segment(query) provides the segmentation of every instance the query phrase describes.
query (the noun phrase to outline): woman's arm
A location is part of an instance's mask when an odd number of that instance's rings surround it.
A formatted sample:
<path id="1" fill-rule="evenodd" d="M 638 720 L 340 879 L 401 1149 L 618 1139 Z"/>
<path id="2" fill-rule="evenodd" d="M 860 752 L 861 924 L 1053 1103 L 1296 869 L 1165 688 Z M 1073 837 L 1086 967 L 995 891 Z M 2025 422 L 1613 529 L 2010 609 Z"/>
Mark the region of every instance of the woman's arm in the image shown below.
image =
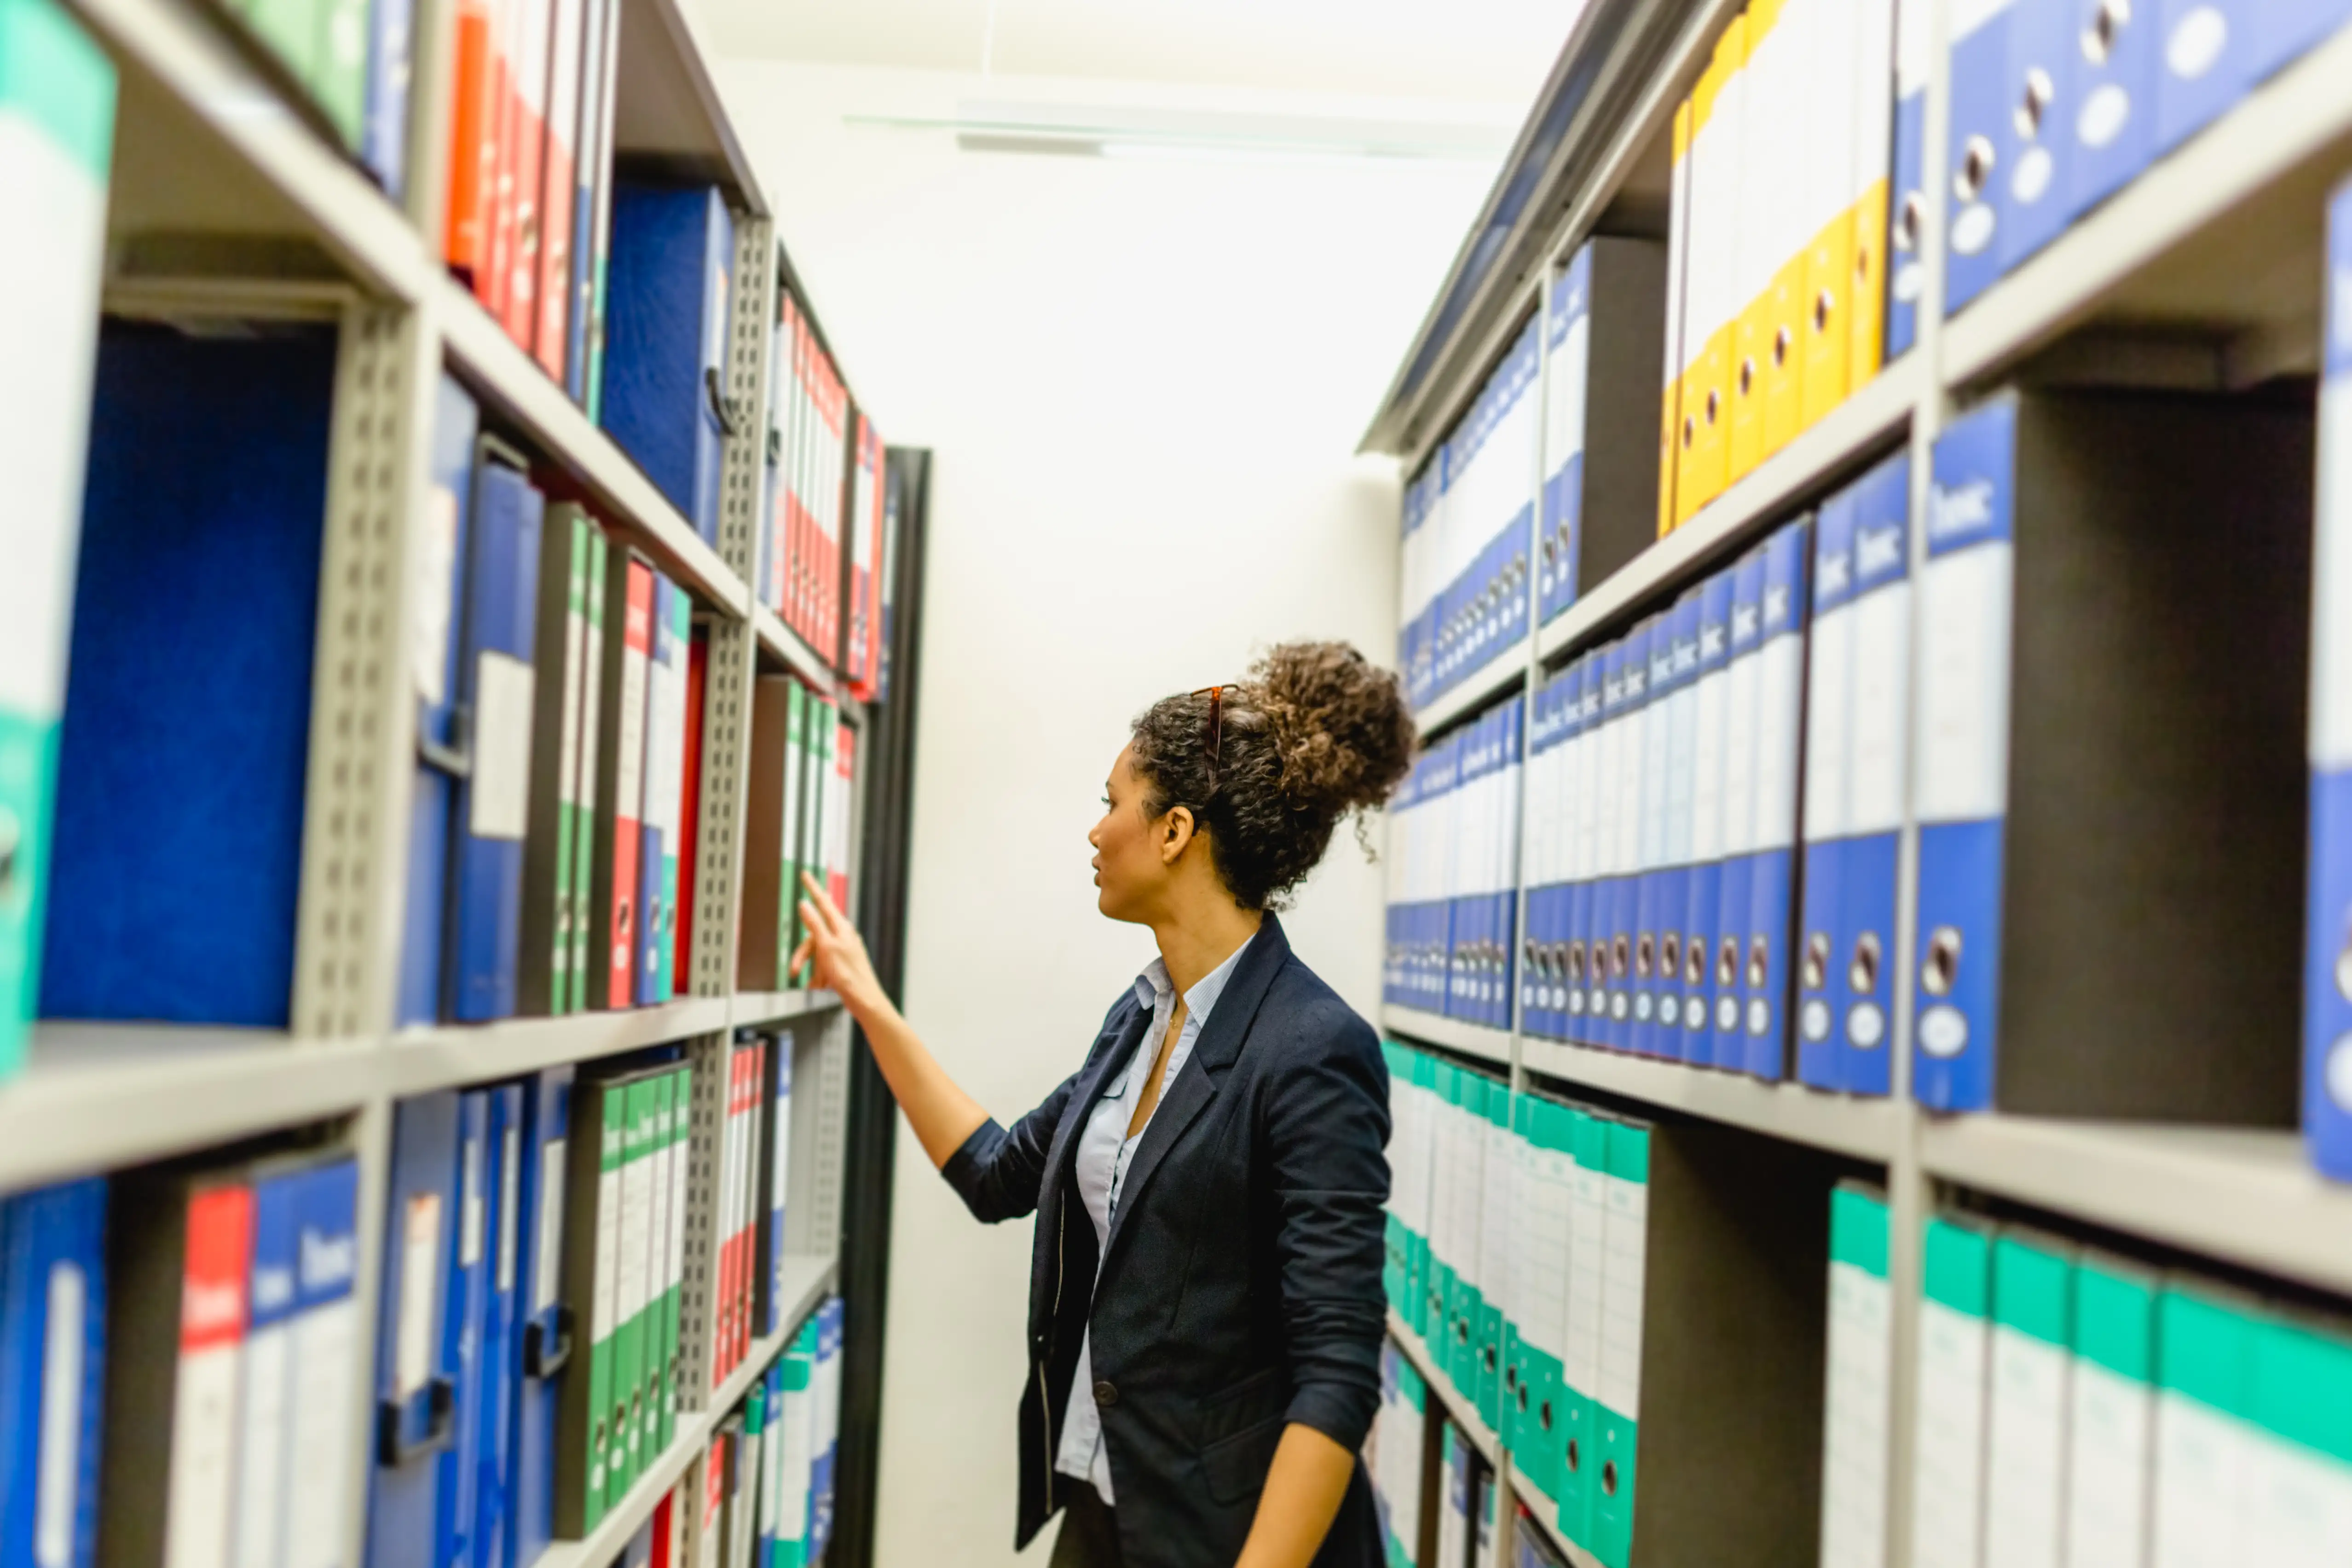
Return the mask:
<path id="1" fill-rule="evenodd" d="M 941 1167 L 990 1120 L 988 1112 L 954 1082 L 904 1019 L 881 987 L 859 934 L 807 872 L 802 873 L 806 896 L 799 906 L 809 932 L 790 961 L 793 973 L 813 962 L 814 984 L 835 992 L 861 1027 L 879 1069 L 934 1166 Z"/>
<path id="2" fill-rule="evenodd" d="M 1383 1149 L 1390 1131 L 1385 1075 L 1376 1039 L 1367 1026 L 1334 999 L 1327 1015 L 1301 1020 L 1302 1044 L 1268 1086 L 1259 1135 L 1276 1204 L 1276 1253 L 1292 1392 L 1288 1417 L 1237 1568 L 1307 1568 L 1336 1516 L 1380 1399 L 1379 1358 L 1387 1310 L 1381 1278 L 1389 1172 Z"/>
<path id="3" fill-rule="evenodd" d="M 1355 1455 L 1318 1429 L 1299 1422 L 1286 1426 L 1265 1481 L 1256 1514 L 1235 1568 L 1307 1568 L 1319 1549 L 1341 1504 L 1356 1462 Z"/>

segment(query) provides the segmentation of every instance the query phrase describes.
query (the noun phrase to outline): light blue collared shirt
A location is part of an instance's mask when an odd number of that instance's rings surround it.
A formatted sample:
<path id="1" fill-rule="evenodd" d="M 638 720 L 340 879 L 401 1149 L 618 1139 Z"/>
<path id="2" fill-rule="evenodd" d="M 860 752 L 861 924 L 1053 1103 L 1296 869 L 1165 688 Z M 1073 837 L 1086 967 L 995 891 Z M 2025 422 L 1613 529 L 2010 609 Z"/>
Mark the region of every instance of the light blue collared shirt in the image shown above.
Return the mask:
<path id="1" fill-rule="evenodd" d="M 1108 1084 L 1080 1134 L 1073 1155 L 1075 1178 L 1097 1237 L 1098 1260 L 1106 1247 L 1124 1178 L 1150 1119 L 1130 1138 L 1126 1130 L 1142 1096 L 1173 1010 L 1175 993 L 1163 961 L 1156 956 L 1134 984 L 1138 1003 L 1151 1007 L 1151 1022 L 1119 1079 Z M 1116 1506 L 1110 1472 L 1095 1400 L 1089 1329 L 1084 1336 L 1065 1408 L 1064 1428 L 1054 1468 L 1059 1473 L 1091 1481 L 1106 1506 Z M 1154 1116 L 1188 1060 L 1203 1026 L 1250 942 L 1246 942 L 1183 994 L 1187 1016 L 1170 1056 Z"/>

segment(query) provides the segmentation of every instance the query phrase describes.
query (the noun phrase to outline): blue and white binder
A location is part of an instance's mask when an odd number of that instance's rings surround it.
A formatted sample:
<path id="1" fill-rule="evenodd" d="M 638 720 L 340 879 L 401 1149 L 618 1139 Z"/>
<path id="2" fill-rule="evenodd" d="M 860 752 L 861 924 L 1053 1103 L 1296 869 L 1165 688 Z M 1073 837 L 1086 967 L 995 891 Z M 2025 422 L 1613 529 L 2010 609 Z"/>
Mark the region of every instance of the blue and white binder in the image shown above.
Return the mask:
<path id="1" fill-rule="evenodd" d="M 774 1086 L 772 1114 L 774 1130 L 769 1142 L 768 1210 L 770 1279 L 768 1288 L 768 1315 L 761 1331 L 769 1336 L 782 1331 L 785 1307 L 785 1243 L 790 1166 L 794 1048 L 793 1035 L 782 1031 L 771 1040 L 768 1052 Z"/>
<path id="2" fill-rule="evenodd" d="M 1651 621 L 1638 623 L 1621 645 L 1622 658 L 1618 669 L 1619 704 L 1615 724 L 1614 835 L 1608 899 L 1609 1008 L 1601 1043 L 1615 1050 L 1632 1050 L 1633 1041 L 1634 950 L 1642 867 L 1640 856 L 1648 700 L 1649 648 L 1653 632 Z"/>
<path id="3" fill-rule="evenodd" d="M 288 1503 L 298 1473 L 308 1473 L 309 1460 L 292 1447 L 292 1410 L 303 1392 L 295 1372 L 294 1327 L 299 1312 L 299 1205 L 310 1170 L 299 1156 L 261 1163 L 253 1173 L 251 1237 L 247 1281 L 247 1334 L 240 1362 L 241 1385 L 236 1391 L 235 1501 L 229 1539 L 233 1563 L 273 1565 L 284 1561 Z"/>
<path id="4" fill-rule="evenodd" d="M 2016 147 L 2009 88 L 2009 37 L 2017 0 L 1960 0 L 1949 18 L 1948 89 L 1950 97 L 1944 310 L 1955 314 L 2000 276 L 2003 267 L 2000 229 L 2001 195 Z"/>
<path id="5" fill-rule="evenodd" d="M 456 1438 L 458 1415 L 457 1373 L 445 1332 L 450 1312 L 450 1238 L 459 1221 L 456 1211 L 459 1136 L 459 1096 L 446 1090 L 402 1100 L 394 1110 L 377 1328 L 377 1381 L 371 1429 L 373 1449 L 365 1568 L 436 1568 L 441 1456 Z"/>
<path id="6" fill-rule="evenodd" d="M 2156 10 L 2161 35 L 2156 107 L 2154 154 L 2167 153 L 2236 104 L 2252 87 L 2259 0 L 2158 0 Z"/>
<path id="7" fill-rule="evenodd" d="M 1907 801 L 1908 715 L 1912 601 L 1908 570 L 1910 463 L 1907 452 L 1899 452 L 1867 472 L 1854 488 L 1847 828 L 1831 979 L 1835 1012 L 1838 1086 L 1850 1093 L 1884 1097 L 1892 1088 L 1889 1063 L 1900 837 Z"/>
<path id="8" fill-rule="evenodd" d="M 2076 28 L 2077 0 L 2013 0 L 2009 15 L 2008 37 L 2009 157 L 1998 178 L 2000 267 L 2006 274 L 2056 237 L 2077 212 L 2070 163 L 2075 138 L 2074 125 L 2085 52 Z"/>
<path id="9" fill-rule="evenodd" d="M 1926 534 L 1919 610 L 1923 666 L 1918 721 L 1918 851 L 1913 1079 L 1915 1099 L 1936 1110 L 1983 1110 L 1991 1103 L 1997 1018 L 2009 735 L 2013 491 L 2017 403 L 2013 395 L 1997 397 L 1947 426 L 1935 445 L 1927 504 L 1918 524 Z"/>
<path id="10" fill-rule="evenodd" d="M 1671 619 L 1671 689 L 1665 704 L 1668 731 L 1665 784 L 1662 792 L 1664 817 L 1654 926 L 1658 935 L 1655 1054 L 1668 1059 L 1687 1059 L 1683 1008 L 1686 989 L 1685 940 L 1689 923 L 1693 823 L 1698 728 L 1702 590 L 1695 585 L 1679 596 Z"/>
<path id="11" fill-rule="evenodd" d="M 2075 213 L 2085 213 L 2138 175 L 2153 156 L 2160 34 L 2154 8 L 2127 0 L 2074 0 L 2074 29 L 2081 45 L 2074 57 L 2077 88 L 2067 121 L 2073 140 L 2069 161 L 2071 204 Z"/>
<path id="12" fill-rule="evenodd" d="M 518 1304 L 522 1273 L 520 1212 L 524 1089 L 509 1083 L 487 1090 L 483 1226 L 488 1251 L 484 1316 L 473 1399 L 467 1417 L 474 1424 L 475 1492 L 467 1555 L 470 1568 L 504 1568 L 512 1509 L 514 1413 L 520 1360 Z"/>
<path id="13" fill-rule="evenodd" d="M 1631 1049 L 1641 1055 L 1657 1055 L 1658 996 L 1661 979 L 1662 914 L 1666 903 L 1665 873 L 1672 734 L 1671 703 L 1675 677 L 1675 615 L 1670 609 L 1651 617 L 1643 711 L 1640 834 L 1637 843 L 1638 873 L 1634 892 L 1634 958 Z"/>
<path id="14" fill-rule="evenodd" d="M 1896 0 L 1894 110 L 1885 339 L 1885 359 L 1891 363 L 1916 342 L 1919 311 L 1926 300 L 1928 205 L 1926 142 L 1927 91 L 1934 54 L 1931 34 L 1934 0 Z"/>
<path id="15" fill-rule="evenodd" d="M 313 1163 L 304 1173 L 297 1197 L 297 1313 L 292 1325 L 293 1385 L 306 1394 L 291 1403 L 289 1450 L 299 1464 L 320 1475 L 347 1475 L 355 1432 L 351 1418 L 354 1373 L 352 1348 L 361 1331 L 357 1297 L 359 1172 L 356 1159 L 342 1155 Z M 289 1494 L 284 1542 L 286 1568 L 351 1568 L 349 1511 L 344 1487 L 297 1485 Z"/>
<path id="16" fill-rule="evenodd" d="M 1733 569 L 1727 670 L 1724 788 L 1725 852 L 1720 883 L 1714 973 L 1713 1066 L 1727 1070 L 1748 1071 L 1746 1018 L 1748 953 L 1757 847 L 1757 774 L 1762 728 L 1758 707 L 1760 691 L 1766 547 L 1759 545 L 1744 555 Z"/>
<path id="17" fill-rule="evenodd" d="M 371 0 L 365 8 L 369 31 L 363 117 L 359 158 L 396 205 L 404 199 L 413 58 L 413 0 Z M 343 20 L 339 13 L 328 25 L 332 27 Z"/>
<path id="18" fill-rule="evenodd" d="M 519 1181 L 517 1364 L 520 1373 L 512 1423 L 512 1475 L 510 1518 L 503 1563 L 482 1568 L 530 1568 L 553 1537 L 553 1503 L 557 1443 L 558 1379 L 566 1372 L 574 1346 L 575 1315 L 562 1297 L 564 1186 L 574 1068 L 565 1065 L 544 1069 L 523 1084 Z"/>
<path id="19" fill-rule="evenodd" d="M 520 935 L 524 842 L 527 831 L 535 682 L 533 658 L 544 498 L 528 480 L 526 461 L 491 437 L 478 438 L 457 689 L 467 739 L 468 769 L 456 791 L 447 927 L 446 1016 L 462 1023 L 509 1017 L 514 1013 Z"/>
<path id="20" fill-rule="evenodd" d="M 1682 991 L 1683 1059 L 1696 1065 L 1714 1066 L 1714 1002 L 1716 994 L 1716 960 L 1725 850 L 1726 776 L 1730 652 L 1729 639 L 1734 570 L 1726 568 L 1711 575 L 1701 587 L 1692 763 L 1692 803 Z"/>
<path id="21" fill-rule="evenodd" d="M 455 1221 L 446 1235 L 447 1296 L 443 1316 L 443 1360 L 454 1371 L 456 1412 L 453 1439 L 439 1451 L 436 1524 L 435 1568 L 476 1568 L 471 1538 L 478 1495 L 480 1427 L 479 1415 L 488 1295 L 488 1090 L 471 1090 L 459 1098 L 457 1149 L 454 1171 L 456 1198 Z"/>
<path id="22" fill-rule="evenodd" d="M 1836 1047 L 1836 969 L 1851 800 L 1850 776 L 1854 658 L 1853 632 L 1853 561 L 1856 486 L 1848 486 L 1823 501 L 1815 531 L 1804 724 L 1803 851 L 1797 961 L 1796 1073 L 1799 1080 L 1815 1089 L 1843 1089 L 1841 1055 Z"/>
<path id="23" fill-rule="evenodd" d="M 726 342 L 734 241 L 734 223 L 720 192 L 715 186 L 670 186 L 620 181 L 613 188 L 609 248 L 607 331 L 602 416 L 604 426 L 708 542 L 717 543 L 722 446 L 735 421 L 754 416 L 727 401 Z"/>
<path id="24" fill-rule="evenodd" d="M 0 1198 L 0 1563 L 9 1568 L 90 1568 L 96 1538 L 107 1334 L 106 1237 L 108 1186 L 104 1178 L 86 1178 Z"/>
<path id="25" fill-rule="evenodd" d="M 45 1016 L 288 1027 L 290 1014 L 312 702 L 312 674 L 336 354 L 333 333 L 300 327 L 239 339 L 184 337 L 168 329 L 109 321 L 100 333 L 81 546 L 59 752 L 40 1003 Z"/>
<path id="26" fill-rule="evenodd" d="M 1802 687 L 1808 598 L 1810 519 L 1783 524 L 1766 542 L 1759 621 L 1755 851 L 1752 861 L 1746 973 L 1747 1069 L 1756 1077 L 1779 1079 L 1785 1070 L 1792 973 L 1790 951 L 1802 717 Z"/>
<path id="27" fill-rule="evenodd" d="M 1581 245 L 1565 270 L 1551 283 L 1545 319 L 1547 352 L 1544 423 L 1542 543 L 1538 557 L 1538 625 L 1548 621 L 1574 604 L 1579 586 L 1580 510 L 1591 348 L 1591 247 Z"/>
<path id="28" fill-rule="evenodd" d="M 2337 189 L 2328 208 L 2328 290 L 2324 332 L 2314 574 L 2309 735 L 2310 792 L 2305 984 L 2303 1122 L 2314 1163 L 2333 1179 L 2352 1181 L 2352 183 Z"/>
<path id="29" fill-rule="evenodd" d="M 432 1024 L 441 1017 L 451 812 L 457 782 L 467 766 L 458 717 L 462 588 L 468 545 L 467 528 L 475 496 L 474 470 L 478 428 L 478 408 L 461 384 L 445 373 L 437 386 L 426 505 L 421 509 L 423 561 L 414 577 L 412 682 L 415 689 L 416 763 L 412 794 L 396 1019 L 403 1026 Z"/>

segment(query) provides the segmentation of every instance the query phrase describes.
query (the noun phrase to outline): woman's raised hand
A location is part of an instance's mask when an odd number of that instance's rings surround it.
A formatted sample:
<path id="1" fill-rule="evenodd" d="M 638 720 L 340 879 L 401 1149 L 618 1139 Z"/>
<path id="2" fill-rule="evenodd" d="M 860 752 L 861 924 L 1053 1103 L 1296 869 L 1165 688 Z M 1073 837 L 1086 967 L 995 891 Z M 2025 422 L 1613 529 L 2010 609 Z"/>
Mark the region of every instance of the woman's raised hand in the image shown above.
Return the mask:
<path id="1" fill-rule="evenodd" d="M 804 895 L 798 905 L 808 932 L 791 957 L 789 971 L 797 977 L 804 965 L 814 964 L 813 984 L 837 993 L 853 1015 L 862 1017 L 887 1001 L 861 937 L 819 884 L 805 871 L 801 878 Z"/>

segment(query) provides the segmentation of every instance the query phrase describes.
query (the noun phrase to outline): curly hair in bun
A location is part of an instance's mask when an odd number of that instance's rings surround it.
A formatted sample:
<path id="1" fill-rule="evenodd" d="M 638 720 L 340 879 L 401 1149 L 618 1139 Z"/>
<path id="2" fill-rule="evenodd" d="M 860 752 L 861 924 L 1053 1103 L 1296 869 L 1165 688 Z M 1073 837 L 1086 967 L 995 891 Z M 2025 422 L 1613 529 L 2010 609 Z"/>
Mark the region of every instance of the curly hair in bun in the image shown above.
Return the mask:
<path id="1" fill-rule="evenodd" d="M 1213 863 L 1237 903 L 1247 910 L 1278 909 L 1324 856 L 1336 826 L 1349 814 L 1380 807 L 1404 777 L 1412 758 L 1416 732 L 1398 678 L 1342 642 L 1300 642 L 1276 646 L 1254 664 L 1245 681 L 1224 689 L 1220 704 L 1218 745 L 1211 756 L 1211 697 L 1204 692 L 1164 698 L 1135 720 L 1131 742 L 1133 765 L 1150 788 L 1144 810 L 1153 819 L 1181 805 L 1207 834 Z"/>

